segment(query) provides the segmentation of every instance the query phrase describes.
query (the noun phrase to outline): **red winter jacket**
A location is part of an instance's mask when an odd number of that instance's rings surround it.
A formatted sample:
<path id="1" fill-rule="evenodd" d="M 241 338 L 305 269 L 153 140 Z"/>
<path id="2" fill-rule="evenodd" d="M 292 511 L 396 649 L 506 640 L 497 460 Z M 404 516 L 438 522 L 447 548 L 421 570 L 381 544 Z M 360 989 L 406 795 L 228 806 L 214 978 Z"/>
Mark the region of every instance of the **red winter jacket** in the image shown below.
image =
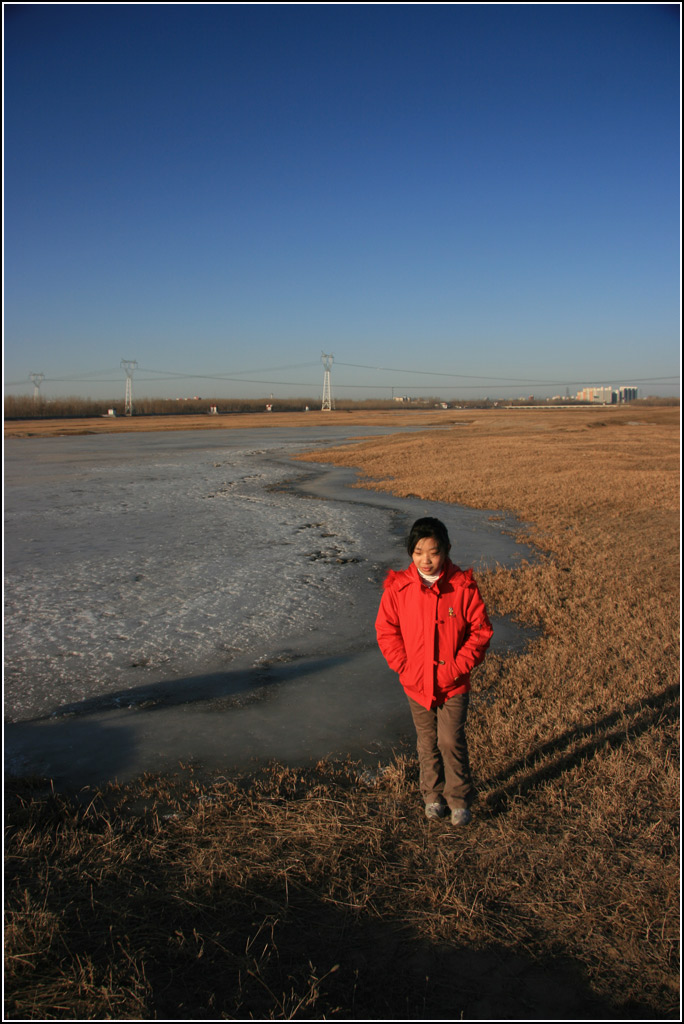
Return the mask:
<path id="1" fill-rule="evenodd" d="M 379 646 L 390 668 L 398 673 L 407 695 L 426 708 L 441 704 L 454 694 L 467 692 L 470 688 L 470 670 L 483 660 L 493 632 L 485 607 L 471 570 L 463 571 L 447 559 L 441 577 L 432 587 L 425 586 L 414 563 L 405 570 L 388 572 L 376 622 L 376 631 Z"/>

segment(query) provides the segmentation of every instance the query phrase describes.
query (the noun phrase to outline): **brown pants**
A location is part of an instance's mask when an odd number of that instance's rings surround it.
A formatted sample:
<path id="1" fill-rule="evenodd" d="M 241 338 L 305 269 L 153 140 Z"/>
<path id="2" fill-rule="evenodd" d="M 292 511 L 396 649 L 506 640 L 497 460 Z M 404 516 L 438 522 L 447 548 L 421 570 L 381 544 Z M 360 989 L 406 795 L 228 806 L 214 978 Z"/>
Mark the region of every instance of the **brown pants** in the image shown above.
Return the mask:
<path id="1" fill-rule="evenodd" d="M 445 800 L 451 810 L 469 807 L 475 795 L 471 779 L 465 728 L 469 699 L 469 693 L 454 695 L 442 705 L 428 710 L 408 697 L 417 736 L 417 747 L 420 771 L 420 790 L 426 804 Z"/>

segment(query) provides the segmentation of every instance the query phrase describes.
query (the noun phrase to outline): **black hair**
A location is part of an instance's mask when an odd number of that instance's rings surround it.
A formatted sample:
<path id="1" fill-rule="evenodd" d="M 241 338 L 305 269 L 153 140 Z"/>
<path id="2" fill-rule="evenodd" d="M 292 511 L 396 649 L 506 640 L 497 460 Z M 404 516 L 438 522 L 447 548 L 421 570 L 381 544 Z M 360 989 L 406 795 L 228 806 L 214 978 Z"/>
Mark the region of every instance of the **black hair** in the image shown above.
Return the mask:
<path id="1" fill-rule="evenodd" d="M 436 542 L 441 553 L 446 556 L 451 546 L 446 526 L 438 518 L 425 517 L 415 521 L 407 537 L 406 544 L 408 554 L 412 556 L 415 548 L 420 541 L 427 538 L 433 538 Z"/>

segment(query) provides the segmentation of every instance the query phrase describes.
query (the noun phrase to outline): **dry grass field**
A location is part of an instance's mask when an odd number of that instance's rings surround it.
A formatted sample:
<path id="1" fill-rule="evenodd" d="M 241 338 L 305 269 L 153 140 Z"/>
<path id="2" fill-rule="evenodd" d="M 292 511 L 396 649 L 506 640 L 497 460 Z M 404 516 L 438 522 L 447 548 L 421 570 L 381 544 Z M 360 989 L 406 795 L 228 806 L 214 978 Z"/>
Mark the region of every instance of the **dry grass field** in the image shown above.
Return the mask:
<path id="1" fill-rule="evenodd" d="M 381 410 L 330 412 L 316 410 L 308 412 L 232 413 L 217 415 L 154 415 L 123 417 L 80 417 L 37 420 L 7 420 L 4 425 L 4 438 L 47 437 L 107 433 L 182 430 L 206 430 L 313 426 L 329 425 L 348 426 L 368 425 L 379 426 L 411 426 L 424 427 L 449 422 L 449 414 L 442 410 L 403 410 L 399 408 L 388 412 Z"/>
<path id="2" fill-rule="evenodd" d="M 448 412 L 437 418 L 447 428 L 386 437 L 324 452 L 325 461 L 359 466 L 364 486 L 516 513 L 541 557 L 512 571 L 500 569 L 478 576 L 489 607 L 540 628 L 541 634 L 523 654 L 502 658 L 491 654 L 475 674 L 468 736 L 479 795 L 472 826 L 458 830 L 422 817 L 413 752 L 399 752 L 377 777 L 361 781 L 356 765 L 319 763 L 306 770 L 275 766 L 259 778 L 207 779 L 188 770 L 174 778 L 149 777 L 76 799 L 46 792 L 43 782 L 7 782 L 5 1019 L 679 1019 L 679 736 L 679 409 Z"/>

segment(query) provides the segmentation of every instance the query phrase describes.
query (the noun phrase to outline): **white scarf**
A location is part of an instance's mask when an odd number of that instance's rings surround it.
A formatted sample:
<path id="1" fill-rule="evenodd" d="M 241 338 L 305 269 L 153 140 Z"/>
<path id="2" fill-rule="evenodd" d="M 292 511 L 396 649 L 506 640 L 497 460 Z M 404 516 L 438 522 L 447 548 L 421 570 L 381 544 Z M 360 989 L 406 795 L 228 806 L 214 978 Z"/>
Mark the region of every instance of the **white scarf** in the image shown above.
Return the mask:
<path id="1" fill-rule="evenodd" d="M 429 576 L 422 574 L 419 569 L 419 574 L 421 578 L 428 586 L 432 586 L 441 576 L 443 571 L 440 571 L 437 575 Z"/>

